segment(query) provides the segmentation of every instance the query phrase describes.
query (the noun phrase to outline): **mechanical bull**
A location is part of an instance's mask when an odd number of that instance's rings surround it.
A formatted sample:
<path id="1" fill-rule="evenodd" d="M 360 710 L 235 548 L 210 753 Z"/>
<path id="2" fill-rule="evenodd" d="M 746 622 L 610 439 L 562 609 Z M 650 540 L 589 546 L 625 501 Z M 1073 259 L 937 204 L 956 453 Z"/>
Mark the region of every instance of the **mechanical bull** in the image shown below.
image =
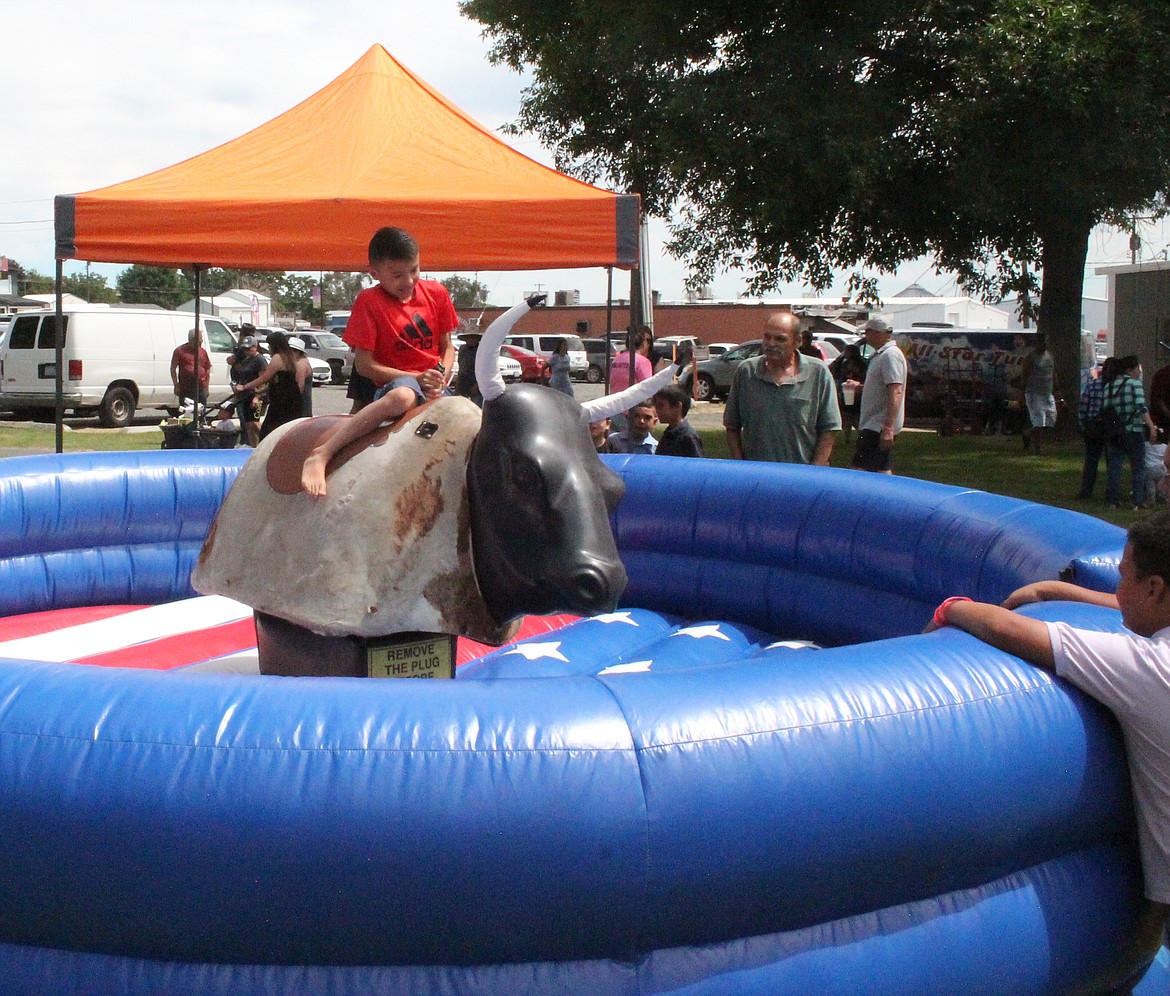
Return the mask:
<path id="1" fill-rule="evenodd" d="M 279 428 L 259 446 L 230 489 L 200 555 L 192 580 L 196 591 L 226 595 L 255 608 L 258 621 L 269 616 L 328 638 L 371 638 L 412 631 L 458 635 L 497 645 L 511 639 L 523 614 L 563 611 L 591 614 L 614 609 L 627 581 L 607 518 L 625 491 L 620 479 L 596 458 L 587 423 L 623 410 L 671 380 L 670 370 L 621 392 L 582 405 L 548 387 L 520 384 L 505 388 L 498 370 L 499 345 L 514 323 L 530 309 L 527 301 L 502 315 L 485 331 L 476 359 L 476 379 L 484 400 L 483 411 L 464 398 L 444 397 L 421 406 L 342 450 L 328 467 L 328 495 L 314 499 L 299 487 L 303 460 L 339 416 L 304 419 Z"/>

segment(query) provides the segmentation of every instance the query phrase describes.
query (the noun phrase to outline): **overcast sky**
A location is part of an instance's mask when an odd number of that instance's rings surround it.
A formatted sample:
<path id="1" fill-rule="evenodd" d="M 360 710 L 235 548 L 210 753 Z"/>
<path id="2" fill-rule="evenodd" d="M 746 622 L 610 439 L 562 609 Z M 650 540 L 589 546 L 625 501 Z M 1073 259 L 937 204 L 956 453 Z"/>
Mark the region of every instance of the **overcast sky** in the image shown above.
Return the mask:
<path id="1" fill-rule="evenodd" d="M 0 20 L 14 36 L 0 58 L 0 113 L 3 165 L 0 171 L 0 253 L 47 274 L 53 273 L 53 196 L 91 190 L 169 166 L 236 137 L 295 105 L 342 73 L 375 42 L 490 130 L 516 118 L 524 80 L 510 70 L 490 66 L 478 25 L 460 17 L 455 0 L 313 0 L 203 0 L 192 7 L 136 0 L 84 3 L 47 0 L 35 5 L 0 0 Z M 583 303 L 605 300 L 604 270 L 478 274 L 496 304 L 511 304 L 528 289 L 580 289 Z M 664 225 L 653 224 L 650 266 L 651 284 L 667 300 L 682 300 L 686 267 L 661 252 Z M 915 280 L 935 293 L 956 293 L 950 277 L 934 275 L 929 260 L 919 260 L 880 280 L 882 295 L 893 295 Z M 1094 232 L 1089 251 L 1090 264 L 1128 262 L 1128 235 Z M 1162 224 L 1145 226 L 1146 256 L 1160 255 L 1170 241 L 1170 230 Z M 716 298 L 733 299 L 745 290 L 742 276 L 729 272 L 712 285 Z M 520 151 L 547 164 L 552 158 L 533 139 L 505 139 Z M 1104 296 L 1104 280 L 1090 270 L 1085 293 Z M 628 296 L 628 277 L 615 272 L 615 297 Z M 94 264 L 112 285 L 121 265 Z M 84 262 L 67 261 L 66 273 L 84 271 Z M 785 288 L 787 296 L 809 295 L 807 288 Z"/>

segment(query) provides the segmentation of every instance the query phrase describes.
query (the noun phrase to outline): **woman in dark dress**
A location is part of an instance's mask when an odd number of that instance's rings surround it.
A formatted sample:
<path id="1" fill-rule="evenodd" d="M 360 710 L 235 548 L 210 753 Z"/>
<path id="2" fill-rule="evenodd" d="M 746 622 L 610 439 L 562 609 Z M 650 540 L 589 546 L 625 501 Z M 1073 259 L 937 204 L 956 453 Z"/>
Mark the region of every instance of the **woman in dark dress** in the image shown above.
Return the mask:
<path id="1" fill-rule="evenodd" d="M 303 350 L 304 342 L 297 337 L 272 332 L 266 341 L 272 356 L 268 365 L 255 380 L 236 386 L 236 391 L 254 391 L 268 384 L 268 404 L 260 435 L 261 440 L 282 424 L 312 414 L 312 370 Z"/>

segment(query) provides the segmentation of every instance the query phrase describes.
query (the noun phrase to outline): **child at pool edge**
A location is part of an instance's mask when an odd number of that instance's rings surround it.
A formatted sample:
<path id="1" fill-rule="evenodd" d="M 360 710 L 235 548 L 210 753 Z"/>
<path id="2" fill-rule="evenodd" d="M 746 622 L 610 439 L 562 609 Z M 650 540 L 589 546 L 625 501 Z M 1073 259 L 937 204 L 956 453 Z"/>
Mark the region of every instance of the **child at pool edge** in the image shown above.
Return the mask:
<path id="1" fill-rule="evenodd" d="M 694 429 L 686 420 L 691 401 L 689 394 L 676 383 L 666 386 L 654 395 L 653 400 L 658 421 L 666 426 L 656 449 L 656 454 L 685 457 L 704 457 L 702 440 Z"/>
<path id="2" fill-rule="evenodd" d="M 436 281 L 420 280 L 420 255 L 417 241 L 403 229 L 388 227 L 376 231 L 368 246 L 369 272 L 378 283 L 357 296 L 343 337 L 355 350 L 355 369 L 379 385 L 374 401 L 348 418 L 318 444 L 305 460 L 301 481 L 303 490 L 315 498 L 326 495 L 326 471 L 329 460 L 348 444 L 422 403 L 442 395 L 447 386 L 447 372 L 454 365 L 450 334 L 459 323 L 446 287 Z"/>
<path id="3" fill-rule="evenodd" d="M 1116 717 L 1125 738 L 1147 899 L 1164 907 L 1170 903 L 1170 780 L 1170 511 L 1162 510 L 1143 517 L 1130 528 L 1119 569 L 1121 577 L 1115 594 L 1102 593 L 1061 581 L 1042 581 L 1017 589 L 999 607 L 960 597 L 943 601 L 926 631 L 952 625 L 1037 667 L 1056 673 L 1102 703 Z M 1081 630 L 1063 622 L 1047 623 L 1009 611 L 1027 603 L 1056 600 L 1080 602 L 1118 609 L 1129 632 L 1110 633 Z"/>
<path id="4" fill-rule="evenodd" d="M 592 441 L 598 453 L 608 453 L 612 452 L 607 439 L 611 429 L 611 420 L 609 417 L 590 422 L 589 427 Z"/>

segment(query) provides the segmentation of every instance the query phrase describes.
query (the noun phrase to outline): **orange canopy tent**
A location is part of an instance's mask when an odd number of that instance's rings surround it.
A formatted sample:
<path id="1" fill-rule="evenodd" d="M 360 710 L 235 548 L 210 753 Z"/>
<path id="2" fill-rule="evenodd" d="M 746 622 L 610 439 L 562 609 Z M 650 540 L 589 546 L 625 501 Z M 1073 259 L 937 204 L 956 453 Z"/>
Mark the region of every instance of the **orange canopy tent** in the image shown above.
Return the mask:
<path id="1" fill-rule="evenodd" d="M 139 178 L 89 192 L 55 198 L 56 258 L 200 268 L 212 265 L 238 269 L 364 271 L 369 238 L 380 226 L 393 225 L 409 229 L 420 242 L 427 270 L 510 270 L 602 266 L 635 267 L 638 262 L 639 197 L 615 194 L 569 178 L 514 151 L 398 63 L 381 45 L 375 45 L 353 66 L 316 94 L 251 132 L 186 161 Z"/>

